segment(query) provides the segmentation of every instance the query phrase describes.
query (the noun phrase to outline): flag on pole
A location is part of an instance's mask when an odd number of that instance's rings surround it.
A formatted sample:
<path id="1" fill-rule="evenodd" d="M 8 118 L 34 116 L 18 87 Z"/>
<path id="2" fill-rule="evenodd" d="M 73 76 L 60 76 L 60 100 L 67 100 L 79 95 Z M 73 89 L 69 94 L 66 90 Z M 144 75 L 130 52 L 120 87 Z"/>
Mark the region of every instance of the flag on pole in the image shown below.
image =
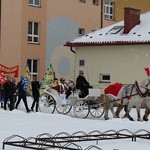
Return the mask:
<path id="1" fill-rule="evenodd" d="M 146 67 L 148 68 L 144 68 L 146 73 L 149 78 L 150 74 L 150 68 Z"/>
<path id="2" fill-rule="evenodd" d="M 47 71 L 44 76 L 40 84 L 41 85 L 40 88 L 43 89 L 47 86 L 45 85 L 50 85 L 54 79 L 55 77 L 55 73 L 53 69 L 52 64 L 50 64 L 47 70 Z"/>
<path id="3" fill-rule="evenodd" d="M 26 77 L 28 81 L 28 86 L 27 90 L 28 94 L 32 95 L 32 90 L 31 81 L 31 77 L 29 68 L 28 63 L 26 63 L 24 75 L 24 77 Z"/>

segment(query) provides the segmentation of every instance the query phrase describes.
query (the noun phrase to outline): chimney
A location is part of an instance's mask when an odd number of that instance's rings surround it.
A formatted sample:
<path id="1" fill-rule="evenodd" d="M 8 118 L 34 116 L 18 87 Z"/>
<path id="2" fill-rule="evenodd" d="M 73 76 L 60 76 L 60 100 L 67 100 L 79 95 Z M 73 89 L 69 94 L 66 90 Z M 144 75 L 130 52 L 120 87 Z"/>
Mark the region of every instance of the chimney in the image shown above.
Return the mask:
<path id="1" fill-rule="evenodd" d="M 122 33 L 127 34 L 128 34 L 132 28 L 134 28 L 136 25 L 140 24 L 140 11 L 141 10 L 128 7 L 125 7 L 124 10 L 124 32 Z"/>

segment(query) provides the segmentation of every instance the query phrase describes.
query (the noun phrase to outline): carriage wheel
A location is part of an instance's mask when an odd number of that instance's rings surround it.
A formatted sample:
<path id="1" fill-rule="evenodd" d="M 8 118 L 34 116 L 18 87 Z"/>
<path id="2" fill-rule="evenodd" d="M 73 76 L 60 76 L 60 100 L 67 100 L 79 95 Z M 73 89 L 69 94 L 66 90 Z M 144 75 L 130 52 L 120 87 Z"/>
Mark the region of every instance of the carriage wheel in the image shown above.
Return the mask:
<path id="1" fill-rule="evenodd" d="M 60 114 L 64 114 L 64 115 L 68 113 L 69 113 L 72 108 L 73 107 L 67 104 L 63 105 L 58 105 L 60 106 L 56 105 L 56 111 Z"/>
<path id="2" fill-rule="evenodd" d="M 77 118 L 82 118 L 82 119 L 86 118 L 89 114 L 90 108 L 86 101 L 84 100 L 79 100 L 77 101 L 76 101 L 73 107 L 73 109 L 74 113 Z"/>
<path id="3" fill-rule="evenodd" d="M 100 118 L 104 113 L 104 109 L 102 105 L 102 104 L 99 103 L 99 104 L 92 105 L 90 108 L 90 113 L 93 117 L 98 118 Z"/>
<path id="4" fill-rule="evenodd" d="M 50 95 L 46 93 L 45 93 L 40 97 L 39 104 L 39 110 L 42 112 L 47 113 L 51 113 L 52 114 L 55 110 L 56 106 L 56 102 L 54 98 Z"/>

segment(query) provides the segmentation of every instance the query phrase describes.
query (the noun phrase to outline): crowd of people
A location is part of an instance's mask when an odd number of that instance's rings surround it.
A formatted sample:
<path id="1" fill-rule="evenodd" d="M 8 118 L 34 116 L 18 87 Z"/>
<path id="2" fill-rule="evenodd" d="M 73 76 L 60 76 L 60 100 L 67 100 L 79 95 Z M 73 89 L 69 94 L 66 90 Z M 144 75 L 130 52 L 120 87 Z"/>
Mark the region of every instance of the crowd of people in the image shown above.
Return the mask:
<path id="1" fill-rule="evenodd" d="M 22 99 L 26 109 L 26 112 L 34 111 L 34 107 L 36 103 L 36 112 L 38 111 L 38 107 L 40 92 L 39 93 L 40 85 L 38 80 L 37 82 L 37 77 L 35 74 L 33 77 L 33 81 L 31 82 L 32 88 L 32 92 L 33 102 L 30 110 L 27 102 L 28 86 L 29 86 L 28 79 L 22 75 L 20 80 L 17 85 L 15 79 L 15 78 L 10 77 L 12 76 L 6 75 L 7 81 L 5 83 L 1 83 L 0 86 L 0 97 L 1 107 L 5 110 L 9 109 L 11 112 L 13 109 L 17 109 Z M 9 100 L 9 104 L 8 102 Z"/>
<path id="2" fill-rule="evenodd" d="M 27 90 L 29 85 L 28 81 L 26 77 L 23 76 L 22 75 L 20 80 L 17 85 L 15 79 L 8 75 L 6 75 L 7 80 L 8 81 L 3 84 L 0 84 L 0 97 L 1 107 L 5 110 L 9 109 L 11 112 L 13 109 L 17 109 L 22 99 L 27 112 L 34 111 L 38 112 L 39 106 L 40 88 L 40 84 L 38 80 L 37 79 L 37 75 L 34 75 L 33 77 L 33 81 L 31 82 L 33 102 L 31 106 L 31 108 L 29 108 L 27 101 L 27 95 L 28 91 Z M 87 95 L 88 95 L 88 88 L 92 88 L 89 83 L 84 76 L 84 72 L 81 70 L 79 70 L 79 74 L 76 80 L 76 83 L 74 84 L 73 80 L 69 80 L 67 83 L 64 78 L 60 78 L 58 81 L 58 78 L 54 78 L 53 82 L 50 83 L 50 87 L 53 89 L 55 89 L 59 94 L 61 98 L 62 95 L 64 99 L 67 99 L 71 93 L 72 92 L 76 89 L 78 89 L 80 90 L 79 97 L 83 98 L 84 97 Z M 9 104 L 8 102 L 9 100 Z"/>

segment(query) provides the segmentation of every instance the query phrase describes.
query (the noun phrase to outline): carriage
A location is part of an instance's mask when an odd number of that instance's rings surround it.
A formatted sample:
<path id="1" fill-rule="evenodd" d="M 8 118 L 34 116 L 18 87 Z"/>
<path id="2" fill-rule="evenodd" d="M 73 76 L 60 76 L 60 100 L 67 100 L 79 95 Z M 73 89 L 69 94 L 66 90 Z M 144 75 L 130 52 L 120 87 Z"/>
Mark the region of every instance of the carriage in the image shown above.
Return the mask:
<path id="1" fill-rule="evenodd" d="M 43 95 L 42 93 L 40 98 L 39 105 L 39 110 L 42 112 L 48 113 L 53 114 L 51 113 L 57 112 L 60 114 L 67 114 L 72 110 L 74 114 L 77 118 L 85 118 L 89 116 L 89 114 L 93 117 L 98 118 L 102 116 L 104 112 L 102 104 L 100 97 L 101 96 L 100 91 L 100 89 L 89 89 L 89 93 L 86 97 L 82 98 L 79 97 L 79 92 L 78 90 L 74 91 L 72 91 L 71 95 L 66 99 L 61 98 L 57 91 L 51 88 L 45 88 L 47 89 L 43 89 Z"/>
<path id="2" fill-rule="evenodd" d="M 89 89 L 89 93 L 86 97 L 82 98 L 79 97 L 79 91 L 74 91 L 65 101 L 61 99 L 56 90 L 49 88 L 47 90 L 47 88 L 43 90 L 43 94 L 41 95 L 39 105 L 39 109 L 41 112 L 54 113 L 56 109 L 56 111 L 61 114 L 65 114 L 69 113 L 72 109 L 73 107 L 73 112 L 76 117 L 79 118 L 84 118 L 88 117 L 89 114 L 94 117 L 97 118 L 101 117 L 104 113 L 105 114 L 104 116 L 105 120 L 108 119 L 108 111 L 109 109 L 112 113 L 114 117 L 117 117 L 113 109 L 114 103 L 117 102 L 122 104 L 122 105 L 126 105 L 127 102 L 127 111 L 126 111 L 124 116 L 128 117 L 131 121 L 132 120 L 134 119 L 130 119 L 129 114 L 132 107 L 135 106 L 137 111 L 137 120 L 141 122 L 141 119 L 140 110 L 142 104 L 146 109 L 145 113 L 143 117 L 143 120 L 148 121 L 148 117 L 150 113 L 150 103 L 149 98 L 150 94 L 150 81 L 149 79 L 145 79 L 139 83 L 137 81 L 132 85 L 121 85 L 121 88 L 117 97 L 112 96 L 112 94 L 100 94 L 100 89 Z M 118 92 L 115 88 L 115 93 Z M 113 88 L 114 90 L 114 85 Z M 122 102 L 123 99 L 123 103 Z"/>

